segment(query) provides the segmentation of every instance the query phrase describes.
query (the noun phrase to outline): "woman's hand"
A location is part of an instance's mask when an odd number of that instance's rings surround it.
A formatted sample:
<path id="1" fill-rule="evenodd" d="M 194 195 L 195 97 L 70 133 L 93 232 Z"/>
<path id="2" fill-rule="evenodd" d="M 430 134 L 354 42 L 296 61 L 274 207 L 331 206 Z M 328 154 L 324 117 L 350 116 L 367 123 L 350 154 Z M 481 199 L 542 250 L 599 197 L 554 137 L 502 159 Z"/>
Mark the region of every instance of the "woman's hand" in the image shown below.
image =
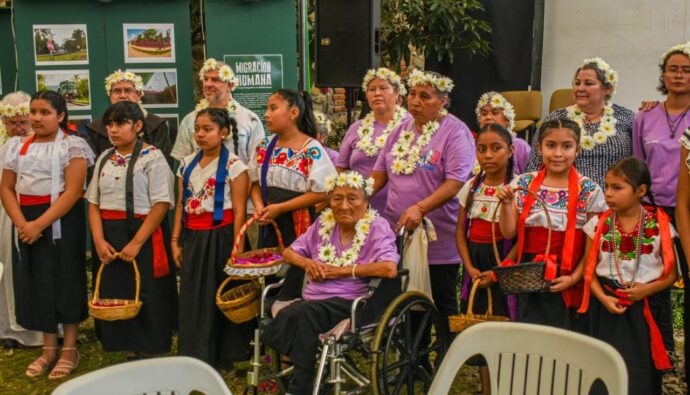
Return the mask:
<path id="1" fill-rule="evenodd" d="M 119 255 L 120 259 L 128 262 L 132 262 L 140 252 L 141 246 L 140 244 L 132 240 L 120 251 Z"/>
<path id="2" fill-rule="evenodd" d="M 415 229 L 421 222 L 424 216 L 424 213 L 421 208 L 417 205 L 412 205 L 404 211 L 396 225 L 396 234 L 404 226 L 407 230 L 411 231 Z"/>
<path id="3" fill-rule="evenodd" d="M 502 187 L 501 187 L 496 194 L 496 198 L 502 202 L 504 204 L 511 204 L 515 197 L 515 191 L 513 187 L 507 185 Z"/>
<path id="4" fill-rule="evenodd" d="M 29 221 L 22 227 L 18 229 L 18 236 L 21 241 L 27 244 L 33 244 L 38 238 L 42 237 L 42 233 L 43 229 L 34 221 Z"/>
<path id="5" fill-rule="evenodd" d="M 569 288 L 575 284 L 573 277 L 570 275 L 564 275 L 566 276 L 561 276 L 554 279 L 551 283 L 550 288 L 550 292 L 561 292 Z"/>
<path id="6" fill-rule="evenodd" d="M 183 253 L 182 249 L 179 244 L 177 240 L 173 240 L 171 243 L 171 249 L 173 261 L 177 268 L 180 269 L 182 265 L 182 261 Z"/>
<path id="7" fill-rule="evenodd" d="M 636 283 L 630 288 L 621 289 L 620 291 L 626 294 L 629 300 L 636 302 L 641 300 L 648 296 L 648 292 L 646 284 L 640 284 Z"/>
<path id="8" fill-rule="evenodd" d="M 493 279 L 494 274 L 493 271 L 487 271 L 480 273 L 478 278 L 480 282 L 479 287 L 483 288 L 487 288 L 491 286 L 495 283 Z"/>
<path id="9" fill-rule="evenodd" d="M 304 269 L 308 276 L 309 281 L 318 282 L 322 281 L 326 279 L 326 274 L 324 270 L 324 265 L 321 264 L 311 259 L 307 259 L 305 263 Z"/>
<path id="10" fill-rule="evenodd" d="M 655 108 L 659 103 L 659 101 L 657 100 L 643 100 L 640 105 L 638 109 L 638 111 L 646 112 L 651 110 Z"/>
<path id="11" fill-rule="evenodd" d="M 103 239 L 98 241 L 94 240 L 95 248 L 96 246 L 96 251 L 101 262 L 109 263 L 115 260 L 117 256 L 117 252 L 113 246 Z"/>
<path id="12" fill-rule="evenodd" d="M 261 208 L 257 208 L 255 212 L 255 216 L 261 224 L 266 224 L 273 220 L 282 213 L 282 207 L 278 204 L 270 204 Z"/>
<path id="13" fill-rule="evenodd" d="M 623 314 L 627 310 L 627 306 L 621 306 L 618 302 L 618 298 L 608 295 L 604 295 L 600 301 L 605 308 L 612 314 L 616 314 L 618 315 Z"/>

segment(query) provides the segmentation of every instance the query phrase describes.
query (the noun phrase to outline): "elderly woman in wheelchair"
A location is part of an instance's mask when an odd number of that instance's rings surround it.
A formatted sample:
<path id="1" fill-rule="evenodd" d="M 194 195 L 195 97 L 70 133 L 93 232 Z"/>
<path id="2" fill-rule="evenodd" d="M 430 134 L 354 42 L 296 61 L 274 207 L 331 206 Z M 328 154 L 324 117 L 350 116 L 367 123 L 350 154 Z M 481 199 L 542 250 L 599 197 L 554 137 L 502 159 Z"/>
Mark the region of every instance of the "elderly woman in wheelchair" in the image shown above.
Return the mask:
<path id="1" fill-rule="evenodd" d="M 319 335 L 328 331 L 342 321 L 350 317 L 353 300 L 366 295 L 368 291 L 370 278 L 396 278 L 399 256 L 395 242 L 396 238 L 387 221 L 370 208 L 368 202 L 373 180 L 366 180 L 357 172 L 344 172 L 327 180 L 330 205 L 313 225 L 284 252 L 285 259 L 296 268 L 303 269 L 307 276 L 307 281 L 302 293 L 302 298 L 281 309 L 274 319 L 264 326 L 261 336 L 261 341 L 281 354 L 289 356 L 294 368 L 288 389 L 290 394 L 312 394 L 317 354 L 320 343 Z"/>

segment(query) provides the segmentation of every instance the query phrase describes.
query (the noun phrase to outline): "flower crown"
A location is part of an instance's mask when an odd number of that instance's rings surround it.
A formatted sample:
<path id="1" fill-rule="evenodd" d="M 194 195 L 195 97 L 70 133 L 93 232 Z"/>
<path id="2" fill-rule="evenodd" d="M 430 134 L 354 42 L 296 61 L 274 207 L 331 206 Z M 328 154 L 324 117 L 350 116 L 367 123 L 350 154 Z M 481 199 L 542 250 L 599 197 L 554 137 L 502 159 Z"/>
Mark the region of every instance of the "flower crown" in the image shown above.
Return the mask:
<path id="1" fill-rule="evenodd" d="M 676 45 L 668 49 L 662 56 L 660 62 L 660 66 L 662 66 L 663 68 L 664 63 L 667 59 L 668 56 L 672 53 L 676 52 L 680 52 L 684 54 L 689 58 L 690 58 L 690 41 L 687 42 L 683 44 L 680 44 Z"/>
<path id="2" fill-rule="evenodd" d="M 403 96 L 407 93 L 404 85 L 401 78 L 398 74 L 393 71 L 385 67 L 381 67 L 377 69 L 369 69 L 365 75 L 362 84 L 362 89 L 366 92 L 368 88 L 368 84 L 375 78 L 384 80 L 388 80 L 392 85 L 398 85 L 399 94 Z"/>
<path id="3" fill-rule="evenodd" d="M 237 79 L 234 73 L 231 68 L 227 65 L 219 62 L 213 58 L 208 58 L 204 63 L 202 67 L 199 72 L 199 76 L 202 81 L 206 72 L 214 71 L 218 71 L 219 78 L 227 83 L 232 84 L 232 90 L 236 89 L 237 83 Z"/>
<path id="4" fill-rule="evenodd" d="M 430 73 L 426 73 L 422 71 L 414 69 L 410 74 L 408 78 L 408 86 L 413 87 L 419 85 L 431 85 L 440 91 L 445 93 L 449 93 L 453 90 L 454 85 L 453 81 L 449 78 L 444 76 L 438 77 Z"/>
<path id="5" fill-rule="evenodd" d="M 478 101 L 475 113 L 478 119 L 479 119 L 481 113 L 481 109 L 487 105 L 489 105 L 493 108 L 498 108 L 503 109 L 503 114 L 509 123 L 508 128 L 511 132 L 515 125 L 515 113 L 514 108 L 511 103 L 506 100 L 504 96 L 496 92 L 487 92 L 482 95 Z"/>
<path id="6" fill-rule="evenodd" d="M 369 197 L 373 192 L 374 180 L 370 177 L 366 179 L 359 173 L 355 171 L 346 171 L 339 174 L 328 176 L 325 181 L 326 192 L 330 193 L 337 187 L 349 187 L 357 189 L 363 189 Z"/>
<path id="7" fill-rule="evenodd" d="M 609 64 L 599 57 L 593 58 L 584 60 L 582 66 L 593 64 L 599 70 L 604 74 L 605 79 L 607 83 L 611 85 L 614 92 L 618 81 L 618 75 L 616 71 L 611 68 Z"/>
<path id="8" fill-rule="evenodd" d="M 28 116 L 30 112 L 30 102 L 26 101 L 16 105 L 6 104 L 4 105 L 0 103 L 0 115 L 4 117 L 10 118 L 16 116 Z"/>
<path id="9" fill-rule="evenodd" d="M 119 69 L 106 77 L 105 82 L 105 89 L 108 94 L 110 94 L 112 86 L 117 83 L 122 81 L 126 81 L 131 82 L 134 86 L 135 90 L 139 93 L 143 93 L 143 82 L 141 76 L 138 75 L 129 71 L 123 71 Z"/>
<path id="10" fill-rule="evenodd" d="M 323 113 L 320 111 L 312 111 L 318 126 L 321 126 L 325 128 L 327 136 L 328 134 L 329 136 L 332 130 L 332 123 L 330 119 Z"/>

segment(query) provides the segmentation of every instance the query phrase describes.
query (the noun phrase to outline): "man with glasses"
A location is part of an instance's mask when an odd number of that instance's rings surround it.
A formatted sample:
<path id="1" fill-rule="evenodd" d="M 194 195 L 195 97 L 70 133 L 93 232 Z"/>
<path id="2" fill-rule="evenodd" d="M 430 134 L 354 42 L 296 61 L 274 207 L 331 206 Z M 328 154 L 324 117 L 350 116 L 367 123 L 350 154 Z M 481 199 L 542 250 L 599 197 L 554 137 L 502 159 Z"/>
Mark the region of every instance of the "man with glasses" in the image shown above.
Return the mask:
<path id="1" fill-rule="evenodd" d="M 131 72 L 125 72 L 117 70 L 105 79 L 105 89 L 109 96 L 110 103 L 114 104 L 121 101 L 130 101 L 141 104 L 141 99 L 143 95 L 143 85 L 141 77 Z M 158 148 L 164 155 L 172 169 L 172 160 L 170 153 L 172 148 L 167 121 L 153 114 L 148 113 L 144 110 L 146 116 L 144 132 L 142 137 L 145 142 Z M 81 124 L 78 128 L 79 134 L 87 140 L 97 157 L 105 150 L 112 147 L 102 117 L 90 122 Z"/>

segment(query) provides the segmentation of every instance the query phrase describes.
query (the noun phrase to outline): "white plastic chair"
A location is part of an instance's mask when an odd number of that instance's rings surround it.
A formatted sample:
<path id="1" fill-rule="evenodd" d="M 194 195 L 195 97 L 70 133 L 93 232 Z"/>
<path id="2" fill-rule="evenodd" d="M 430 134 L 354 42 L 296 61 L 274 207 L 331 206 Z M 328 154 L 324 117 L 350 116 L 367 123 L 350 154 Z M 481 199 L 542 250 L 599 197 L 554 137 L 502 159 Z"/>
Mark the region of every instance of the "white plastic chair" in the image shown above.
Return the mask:
<path id="1" fill-rule="evenodd" d="M 429 392 L 432 395 L 447 395 L 460 367 L 472 356 L 480 354 L 486 359 L 489 370 L 492 394 L 588 394 L 591 386 L 597 378 L 604 382 L 609 394 L 628 394 L 628 383 L 626 366 L 620 354 L 610 345 L 596 339 L 573 332 L 547 326 L 517 323 L 495 322 L 486 322 L 469 327 L 454 340 L 435 377 Z"/>
<path id="2" fill-rule="evenodd" d="M 210 365 L 199 360 L 188 357 L 164 357 L 124 363 L 108 367 L 77 377 L 62 384 L 54 390 L 53 395 L 123 395 L 146 394 L 164 394 L 187 395 L 192 391 L 199 391 L 207 395 L 233 395 L 222 378 Z"/>

